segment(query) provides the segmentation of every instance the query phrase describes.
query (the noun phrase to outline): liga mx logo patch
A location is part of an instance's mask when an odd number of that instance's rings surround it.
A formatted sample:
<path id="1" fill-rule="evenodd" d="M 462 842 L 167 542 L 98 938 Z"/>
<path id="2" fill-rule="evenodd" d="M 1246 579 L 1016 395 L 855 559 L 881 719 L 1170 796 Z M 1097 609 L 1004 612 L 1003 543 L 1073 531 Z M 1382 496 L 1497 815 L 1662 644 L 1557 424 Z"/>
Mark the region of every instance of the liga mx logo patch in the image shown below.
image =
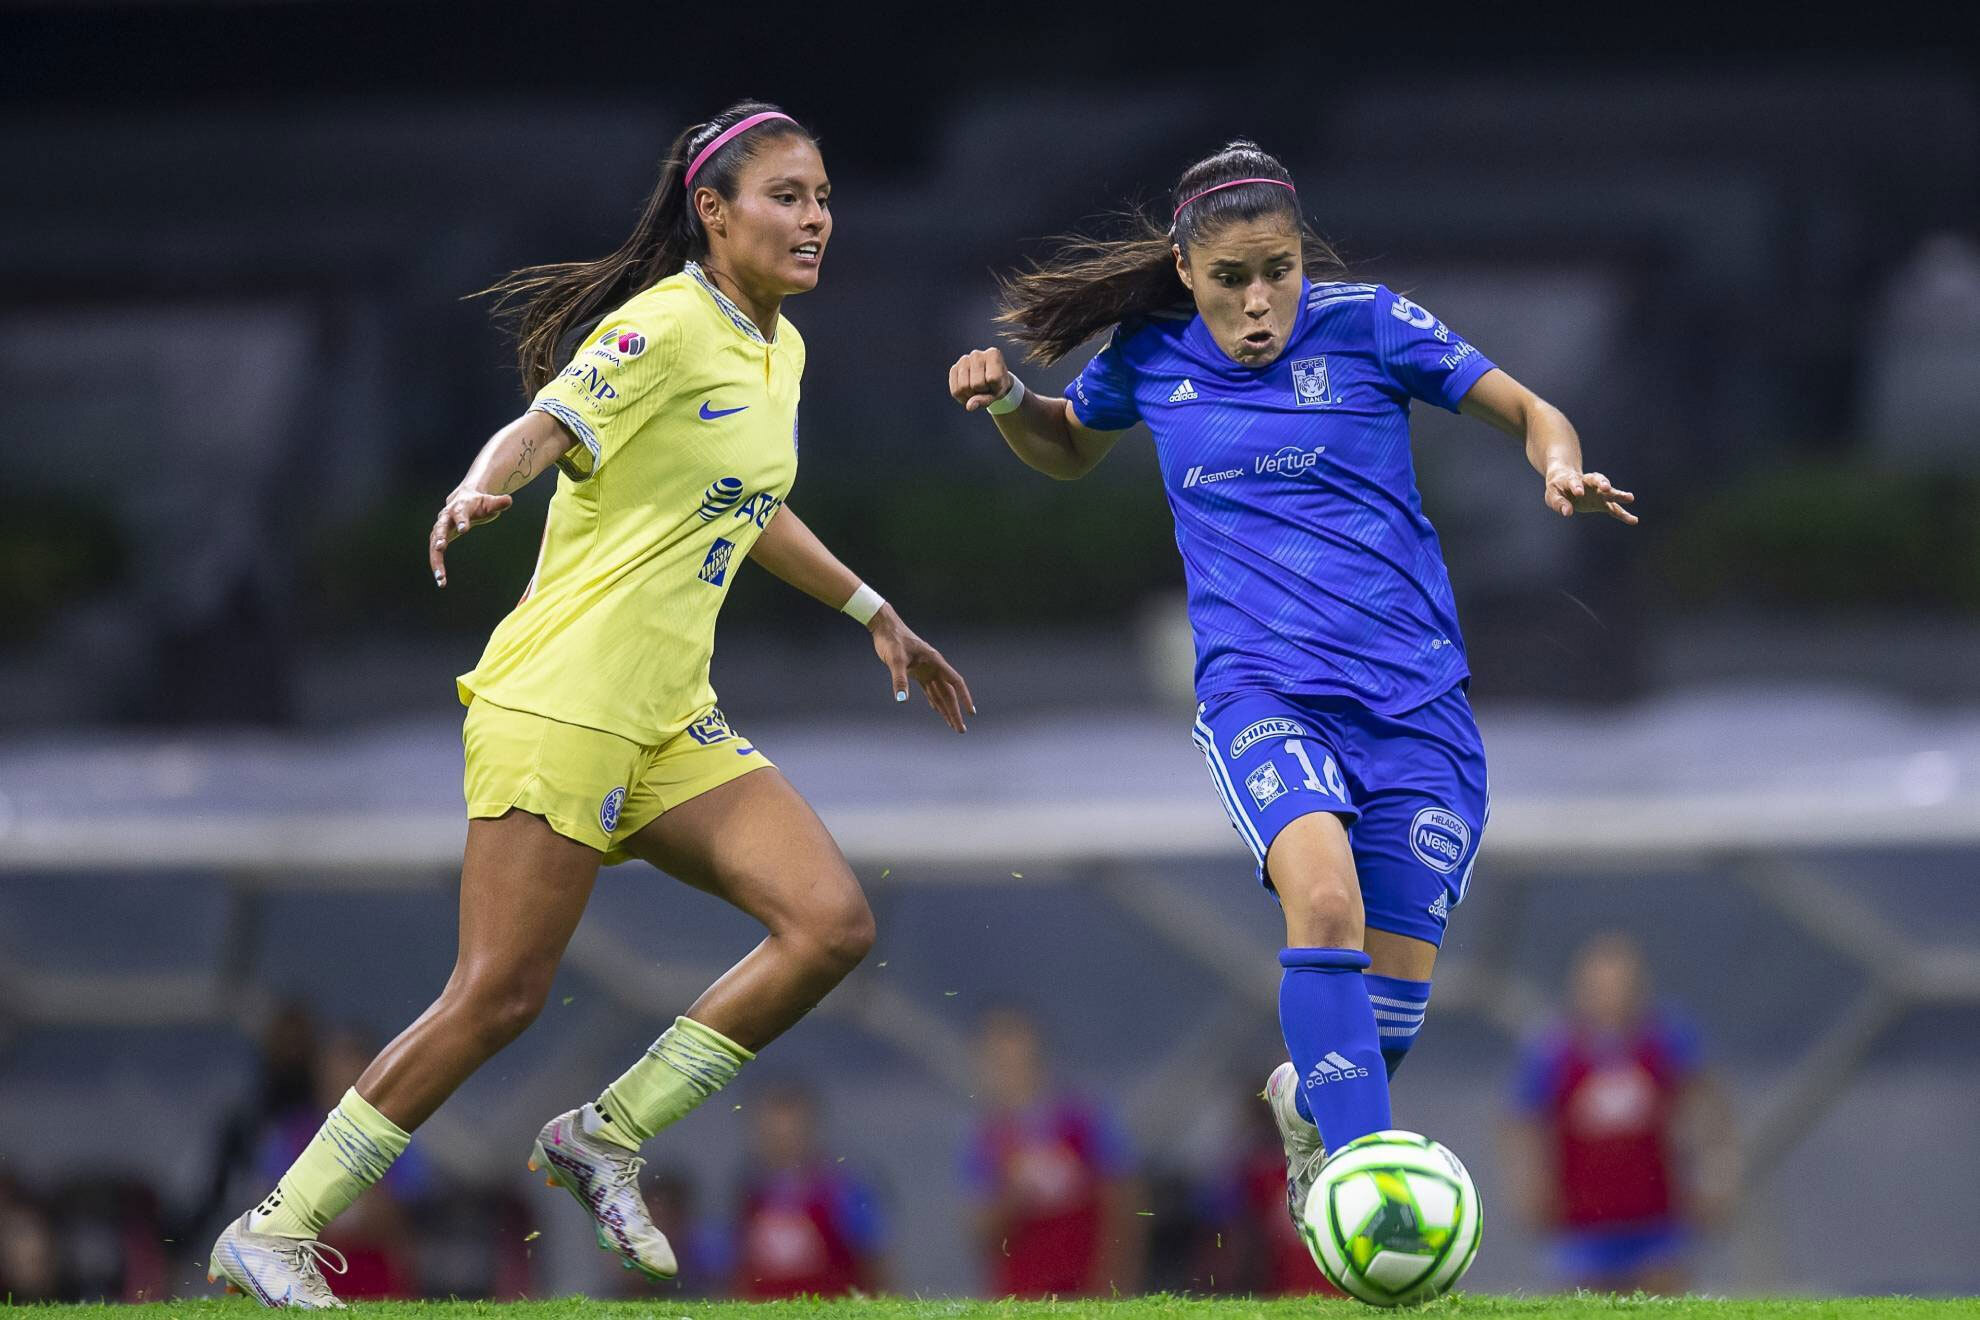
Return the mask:
<path id="1" fill-rule="evenodd" d="M 734 543 L 724 538 L 717 538 L 711 546 L 698 574 L 700 580 L 720 587 L 724 582 L 734 548 Z"/>
<path id="2" fill-rule="evenodd" d="M 1417 812 L 1411 824 L 1410 845 L 1415 856 L 1427 866 L 1441 874 L 1448 874 L 1455 870 L 1463 860 L 1471 844 L 1471 836 L 1468 824 L 1459 816 L 1443 808 L 1427 807 Z"/>
<path id="3" fill-rule="evenodd" d="M 1295 360 L 1291 365 L 1295 401 L 1298 406 L 1327 406 L 1336 401 L 1332 391 L 1326 356 Z"/>
<path id="4" fill-rule="evenodd" d="M 601 337 L 598 342 L 602 345 L 609 346 L 628 358 L 638 356 L 646 346 L 644 335 L 635 330 L 614 328 Z"/>
<path id="5" fill-rule="evenodd" d="M 604 832 L 609 835 L 616 830 L 620 817 L 622 805 L 627 791 L 623 786 L 614 789 L 604 797 L 599 812 L 599 822 Z"/>

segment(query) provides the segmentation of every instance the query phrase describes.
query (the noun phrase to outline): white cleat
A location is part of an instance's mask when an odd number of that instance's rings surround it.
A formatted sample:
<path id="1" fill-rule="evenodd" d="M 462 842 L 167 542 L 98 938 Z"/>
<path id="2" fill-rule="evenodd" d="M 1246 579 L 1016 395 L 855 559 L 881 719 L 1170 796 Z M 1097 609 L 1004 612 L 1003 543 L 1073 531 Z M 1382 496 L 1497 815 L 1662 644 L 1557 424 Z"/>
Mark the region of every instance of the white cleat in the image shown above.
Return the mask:
<path id="1" fill-rule="evenodd" d="M 345 1273 L 348 1267 L 341 1253 L 321 1242 L 253 1231 L 248 1226 L 251 1212 L 233 1221 L 222 1231 L 211 1250 L 207 1278 L 209 1283 L 225 1281 L 228 1291 L 255 1296 L 266 1307 L 302 1309 L 347 1309 L 329 1288 L 318 1264 L 328 1265 L 335 1273 Z"/>
<path id="2" fill-rule="evenodd" d="M 1287 1200 L 1289 1213 L 1296 1228 L 1300 1225 L 1306 1198 L 1326 1157 L 1325 1148 L 1316 1125 L 1299 1115 L 1296 1104 L 1299 1082 L 1296 1067 L 1289 1061 L 1279 1065 L 1268 1078 L 1264 1094 L 1278 1128 L 1287 1162 Z"/>
<path id="3" fill-rule="evenodd" d="M 566 1189 L 594 1220 L 599 1248 L 619 1254 L 624 1266 L 664 1280 L 678 1273 L 677 1259 L 665 1236 L 653 1224 L 636 1178 L 645 1161 L 616 1143 L 592 1135 L 585 1130 L 585 1118 L 594 1112 L 590 1104 L 553 1118 L 539 1133 L 527 1168 L 547 1175 L 547 1185 Z"/>

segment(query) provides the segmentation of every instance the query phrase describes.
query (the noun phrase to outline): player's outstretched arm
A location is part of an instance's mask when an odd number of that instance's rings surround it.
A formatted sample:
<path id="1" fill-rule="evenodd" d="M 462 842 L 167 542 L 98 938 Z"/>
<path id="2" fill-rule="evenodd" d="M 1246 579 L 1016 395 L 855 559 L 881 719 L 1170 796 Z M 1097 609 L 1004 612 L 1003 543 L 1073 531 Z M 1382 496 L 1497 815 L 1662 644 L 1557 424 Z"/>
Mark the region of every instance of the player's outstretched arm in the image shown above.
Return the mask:
<path id="1" fill-rule="evenodd" d="M 1010 373 L 1000 349 L 990 347 L 965 354 L 949 370 L 949 393 L 969 411 L 989 410 L 1004 440 L 1018 458 L 1032 468 L 1063 481 L 1085 476 L 1103 459 L 1121 433 L 1091 430 L 1078 422 L 1065 398 L 1024 391 L 1015 407 L 1006 411 L 991 408 L 1012 393 L 1016 378 Z"/>
<path id="2" fill-rule="evenodd" d="M 1640 520 L 1628 507 L 1635 499 L 1631 492 L 1616 488 L 1603 473 L 1583 471 L 1579 435 L 1563 413 L 1496 367 L 1479 378 L 1459 403 L 1462 414 L 1483 420 L 1522 442 L 1531 466 L 1544 477 L 1543 501 L 1564 517 L 1579 513 L 1604 513 L 1632 526 Z"/>
<path id="3" fill-rule="evenodd" d="M 544 412 L 529 412 L 496 432 L 483 447 L 460 482 L 444 503 L 429 536 L 429 565 L 437 586 L 447 585 L 444 558 L 447 546 L 474 526 L 493 520 L 511 505 L 513 492 L 521 489 L 568 451 L 574 442 L 562 425 Z"/>
<path id="4" fill-rule="evenodd" d="M 783 581 L 827 605 L 862 619 L 871 633 L 876 654 L 888 668 L 897 702 L 906 700 L 910 679 L 920 683 L 928 703 L 957 733 L 966 732 L 965 714 L 975 714 L 973 700 L 963 677 L 939 653 L 905 625 L 897 611 L 865 586 L 786 505 L 778 509 L 749 551 L 749 558 Z M 864 590 L 877 605 L 868 618 L 863 611 L 855 613 L 857 596 Z"/>

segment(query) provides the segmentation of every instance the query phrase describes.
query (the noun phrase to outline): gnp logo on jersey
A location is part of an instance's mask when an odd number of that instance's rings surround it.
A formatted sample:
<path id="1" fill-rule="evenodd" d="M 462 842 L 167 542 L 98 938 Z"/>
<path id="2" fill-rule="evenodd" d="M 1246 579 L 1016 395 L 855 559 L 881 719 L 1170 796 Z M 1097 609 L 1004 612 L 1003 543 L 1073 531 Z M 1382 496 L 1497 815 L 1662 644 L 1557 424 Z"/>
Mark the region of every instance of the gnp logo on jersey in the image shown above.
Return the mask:
<path id="1" fill-rule="evenodd" d="M 1245 781 L 1246 787 L 1261 811 L 1279 798 L 1285 795 L 1288 790 L 1274 763 L 1269 760 L 1248 775 Z"/>
<path id="2" fill-rule="evenodd" d="M 1317 1088 L 1327 1083 L 1369 1077 L 1370 1069 L 1355 1064 L 1335 1051 L 1330 1051 L 1318 1061 L 1305 1079 L 1305 1085 L 1309 1088 Z"/>
<path id="3" fill-rule="evenodd" d="M 614 789 L 605 796 L 599 809 L 599 822 L 602 829 L 608 835 L 616 830 L 620 817 L 622 806 L 627 790 L 622 786 Z"/>
<path id="4" fill-rule="evenodd" d="M 700 580 L 720 587 L 724 582 L 735 544 L 724 538 L 717 538 L 712 544 L 698 574 Z"/>
<path id="5" fill-rule="evenodd" d="M 1291 365 L 1295 401 L 1298 406 L 1325 406 L 1336 402 L 1331 386 L 1326 356 L 1295 360 Z"/>
<path id="6" fill-rule="evenodd" d="M 1447 874 L 1455 870 L 1463 860 L 1470 846 L 1471 836 L 1468 824 L 1459 816 L 1443 808 L 1427 807 L 1417 812 L 1410 827 L 1410 846 L 1416 857 L 1437 872 Z"/>
<path id="7" fill-rule="evenodd" d="M 1264 739 L 1278 737 L 1310 737 L 1309 732 L 1296 721 L 1282 717 L 1274 717 L 1257 721 L 1247 726 L 1234 736 L 1230 744 L 1229 758 L 1234 760 L 1240 757 L 1249 748 Z"/>
<path id="8" fill-rule="evenodd" d="M 711 521 L 737 504 L 742 496 L 744 485 L 741 479 L 731 476 L 718 479 L 709 486 L 697 511 L 697 516 L 704 522 Z"/>
<path id="9" fill-rule="evenodd" d="M 739 737 L 727 723 L 726 718 L 719 708 L 712 708 L 708 714 L 688 726 L 686 731 L 698 743 L 705 746 Z"/>

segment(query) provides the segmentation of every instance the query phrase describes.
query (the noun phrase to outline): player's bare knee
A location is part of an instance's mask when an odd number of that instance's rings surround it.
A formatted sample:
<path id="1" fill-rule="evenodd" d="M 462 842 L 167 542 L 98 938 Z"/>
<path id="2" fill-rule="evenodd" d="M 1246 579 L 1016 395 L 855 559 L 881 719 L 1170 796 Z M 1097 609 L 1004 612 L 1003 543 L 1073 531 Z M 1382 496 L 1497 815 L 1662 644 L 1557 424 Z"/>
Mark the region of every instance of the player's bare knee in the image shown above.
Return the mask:
<path id="1" fill-rule="evenodd" d="M 868 903 L 856 884 L 848 884 L 845 889 L 827 901 L 813 905 L 806 913 L 799 930 L 794 933 L 822 969 L 843 977 L 859 964 L 871 950 L 876 938 L 876 923 Z"/>
<path id="2" fill-rule="evenodd" d="M 489 1049 L 499 1049 L 520 1036 L 537 1018 L 547 997 L 549 982 L 547 977 L 515 976 L 482 979 L 465 983 L 455 995 L 456 1002 L 452 1006 L 468 1029 Z"/>
<path id="3" fill-rule="evenodd" d="M 1360 948 L 1363 937 L 1363 910 L 1358 896 L 1332 874 L 1299 876 L 1295 881 L 1274 880 L 1285 912 L 1289 945 L 1303 947 Z"/>

